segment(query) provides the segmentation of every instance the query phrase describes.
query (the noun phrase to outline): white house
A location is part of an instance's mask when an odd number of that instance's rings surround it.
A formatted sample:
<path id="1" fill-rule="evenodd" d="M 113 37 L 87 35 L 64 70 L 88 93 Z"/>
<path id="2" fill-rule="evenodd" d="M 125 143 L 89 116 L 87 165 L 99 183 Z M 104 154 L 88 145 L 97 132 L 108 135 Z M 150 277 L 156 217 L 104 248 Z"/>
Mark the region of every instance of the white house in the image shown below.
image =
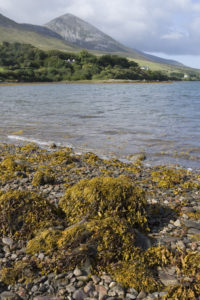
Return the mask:
<path id="1" fill-rule="evenodd" d="M 149 66 L 141 66 L 140 69 L 143 70 L 149 70 Z"/>

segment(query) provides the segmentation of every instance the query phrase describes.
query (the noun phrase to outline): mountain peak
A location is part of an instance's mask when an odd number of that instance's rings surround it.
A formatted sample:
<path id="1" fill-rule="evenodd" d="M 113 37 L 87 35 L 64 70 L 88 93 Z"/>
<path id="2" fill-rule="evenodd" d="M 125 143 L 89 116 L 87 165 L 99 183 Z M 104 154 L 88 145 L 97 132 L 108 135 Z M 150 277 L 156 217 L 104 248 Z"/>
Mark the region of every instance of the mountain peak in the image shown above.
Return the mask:
<path id="1" fill-rule="evenodd" d="M 73 43 L 81 47 L 93 50 L 98 50 L 103 51 L 114 52 L 121 51 L 126 52 L 126 47 L 122 45 L 92 25 L 85 21 L 77 17 L 70 13 L 67 13 L 63 15 L 54 19 L 45 25 L 48 28 L 62 36 L 67 42 Z"/>

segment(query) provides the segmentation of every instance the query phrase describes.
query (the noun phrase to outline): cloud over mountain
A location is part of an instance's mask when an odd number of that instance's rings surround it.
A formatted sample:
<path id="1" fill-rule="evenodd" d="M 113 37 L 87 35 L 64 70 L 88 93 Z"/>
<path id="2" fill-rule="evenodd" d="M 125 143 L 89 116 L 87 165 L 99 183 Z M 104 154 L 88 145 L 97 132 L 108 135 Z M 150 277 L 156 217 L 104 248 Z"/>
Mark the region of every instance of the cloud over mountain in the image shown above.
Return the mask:
<path id="1" fill-rule="evenodd" d="M 0 0 L 0 12 L 19 22 L 23 22 L 43 24 L 60 15 L 67 13 L 71 13 L 91 23 L 109 35 L 130 47 L 150 52 L 162 52 L 168 54 L 185 55 L 183 54 L 200 55 L 200 4 L 199 0 L 169 0 L 165 1 L 157 0 L 71 0 L 17 0 L 17 5 L 15 0 Z"/>

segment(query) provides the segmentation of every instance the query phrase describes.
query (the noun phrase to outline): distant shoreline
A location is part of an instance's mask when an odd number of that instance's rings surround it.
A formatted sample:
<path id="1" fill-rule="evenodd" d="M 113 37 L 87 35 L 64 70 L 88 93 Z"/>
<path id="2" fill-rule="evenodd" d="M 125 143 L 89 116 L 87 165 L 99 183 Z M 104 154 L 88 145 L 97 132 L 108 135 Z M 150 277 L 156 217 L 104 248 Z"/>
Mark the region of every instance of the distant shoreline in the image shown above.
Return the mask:
<path id="1" fill-rule="evenodd" d="M 69 81 L 51 82 L 0 82 L 0 86 L 6 86 L 25 85 L 38 85 L 57 84 L 170 84 L 174 82 L 172 81 L 149 81 L 131 80 L 121 80 L 110 79 L 106 80 L 87 80 Z"/>

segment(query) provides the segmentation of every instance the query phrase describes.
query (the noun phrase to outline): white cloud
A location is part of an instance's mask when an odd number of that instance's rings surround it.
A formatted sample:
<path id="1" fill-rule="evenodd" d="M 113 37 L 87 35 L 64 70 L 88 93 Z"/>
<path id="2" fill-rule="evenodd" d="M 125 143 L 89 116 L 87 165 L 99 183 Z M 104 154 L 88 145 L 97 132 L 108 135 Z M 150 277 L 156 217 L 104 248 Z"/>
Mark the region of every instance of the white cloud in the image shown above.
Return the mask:
<path id="1" fill-rule="evenodd" d="M 173 33 L 166 34 L 162 36 L 161 35 L 161 39 L 166 39 L 179 40 L 184 37 L 184 34 L 183 34 L 179 32 L 171 32 Z"/>
<path id="2" fill-rule="evenodd" d="M 13 19 L 19 22 L 27 22 L 37 24 L 43 24 L 58 16 L 69 12 L 78 16 L 91 23 L 106 33 L 130 47 L 151 52 L 162 52 L 168 54 L 200 54 L 200 17 L 199 19 L 200 5 L 199 0 L 169 0 L 165 1 L 159 0 L 41 0 L 0 0 L 0 12 Z"/>

